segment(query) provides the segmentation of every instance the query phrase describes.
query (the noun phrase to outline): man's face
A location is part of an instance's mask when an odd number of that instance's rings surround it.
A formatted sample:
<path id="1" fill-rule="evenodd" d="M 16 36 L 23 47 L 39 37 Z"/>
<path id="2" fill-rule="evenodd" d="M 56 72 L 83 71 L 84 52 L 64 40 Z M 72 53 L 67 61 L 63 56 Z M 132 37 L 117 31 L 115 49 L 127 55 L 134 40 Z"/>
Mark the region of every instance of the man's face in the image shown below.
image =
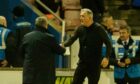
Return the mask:
<path id="1" fill-rule="evenodd" d="M 111 17 L 108 18 L 106 23 L 108 28 L 113 28 L 114 24 L 113 18 Z"/>
<path id="2" fill-rule="evenodd" d="M 130 34 L 129 33 L 126 29 L 120 29 L 119 34 L 120 32 L 120 38 L 122 41 L 126 41 L 129 37 Z"/>
<path id="3" fill-rule="evenodd" d="M 81 12 L 80 15 L 80 20 L 82 25 L 86 26 L 89 21 L 90 21 L 90 17 L 89 16 L 86 12 Z"/>

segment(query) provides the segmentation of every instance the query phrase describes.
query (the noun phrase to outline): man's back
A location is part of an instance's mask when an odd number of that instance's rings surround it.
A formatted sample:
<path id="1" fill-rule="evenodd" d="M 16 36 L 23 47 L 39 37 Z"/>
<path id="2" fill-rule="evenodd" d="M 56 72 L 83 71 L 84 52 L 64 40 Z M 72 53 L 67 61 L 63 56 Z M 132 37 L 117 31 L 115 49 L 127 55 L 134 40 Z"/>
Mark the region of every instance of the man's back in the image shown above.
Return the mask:
<path id="1" fill-rule="evenodd" d="M 34 31 L 29 33 L 25 35 L 25 36 L 23 40 L 23 44 L 22 45 L 25 52 L 26 53 L 25 58 L 25 59 L 34 61 L 29 63 L 33 63 L 36 65 L 34 66 L 40 67 L 44 67 L 44 66 L 39 66 L 41 65 L 48 64 L 52 64 L 52 66 L 54 62 L 54 58 L 55 54 L 60 54 L 64 53 L 65 50 L 60 47 L 56 42 L 53 36 L 47 33 L 40 31 L 36 31 L 36 30 Z M 46 67 L 48 66 L 45 66 L 45 68 Z"/>

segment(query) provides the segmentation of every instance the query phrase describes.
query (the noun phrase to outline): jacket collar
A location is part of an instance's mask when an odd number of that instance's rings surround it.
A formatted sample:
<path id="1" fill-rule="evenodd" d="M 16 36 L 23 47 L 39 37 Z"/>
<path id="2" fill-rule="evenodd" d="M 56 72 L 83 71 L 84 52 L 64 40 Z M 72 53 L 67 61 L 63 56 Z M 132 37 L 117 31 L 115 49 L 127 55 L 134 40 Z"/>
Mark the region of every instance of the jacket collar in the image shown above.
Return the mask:
<path id="1" fill-rule="evenodd" d="M 133 37 L 129 37 L 128 45 L 132 45 L 134 41 L 132 38 Z M 123 41 L 119 38 L 117 41 L 118 44 L 123 45 Z"/>
<path id="2" fill-rule="evenodd" d="M 37 27 L 36 25 L 35 31 L 40 31 L 45 33 L 49 31 L 44 27 L 38 26 Z"/>

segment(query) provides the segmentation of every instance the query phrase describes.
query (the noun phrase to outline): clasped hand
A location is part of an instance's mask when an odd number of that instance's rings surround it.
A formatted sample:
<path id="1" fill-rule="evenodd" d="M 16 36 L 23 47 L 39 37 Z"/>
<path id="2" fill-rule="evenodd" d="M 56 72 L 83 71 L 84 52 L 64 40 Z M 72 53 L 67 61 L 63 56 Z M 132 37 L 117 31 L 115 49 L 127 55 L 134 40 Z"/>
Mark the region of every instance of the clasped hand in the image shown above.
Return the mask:
<path id="1" fill-rule="evenodd" d="M 130 58 L 126 58 L 124 62 L 122 62 L 118 61 L 118 65 L 121 67 L 123 67 L 128 66 L 131 62 Z"/>

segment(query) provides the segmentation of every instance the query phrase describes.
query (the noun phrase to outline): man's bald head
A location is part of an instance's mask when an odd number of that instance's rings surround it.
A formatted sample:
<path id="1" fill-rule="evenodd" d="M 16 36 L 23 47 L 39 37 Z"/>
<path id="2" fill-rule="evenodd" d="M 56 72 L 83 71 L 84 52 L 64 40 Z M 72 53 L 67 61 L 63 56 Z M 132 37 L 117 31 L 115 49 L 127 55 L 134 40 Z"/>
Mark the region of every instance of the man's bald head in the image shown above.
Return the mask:
<path id="1" fill-rule="evenodd" d="M 0 16 L 0 25 L 2 25 L 6 27 L 7 27 L 7 22 L 5 17 L 4 16 Z"/>

